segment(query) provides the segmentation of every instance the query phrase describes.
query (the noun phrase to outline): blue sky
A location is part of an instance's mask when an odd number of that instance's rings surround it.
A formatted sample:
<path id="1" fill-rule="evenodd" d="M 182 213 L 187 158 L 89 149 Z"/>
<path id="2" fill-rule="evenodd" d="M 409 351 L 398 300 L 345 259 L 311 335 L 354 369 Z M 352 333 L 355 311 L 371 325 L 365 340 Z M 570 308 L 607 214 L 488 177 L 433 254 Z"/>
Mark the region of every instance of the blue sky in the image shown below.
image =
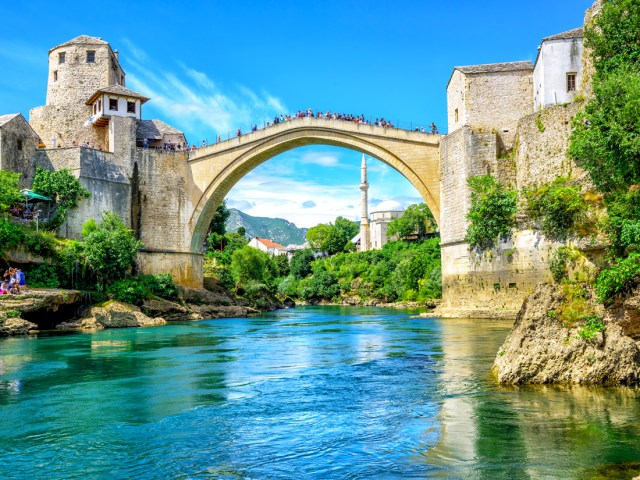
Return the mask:
<path id="1" fill-rule="evenodd" d="M 127 86 L 153 98 L 143 107 L 143 118 L 159 118 L 184 131 L 192 143 L 270 119 L 275 115 L 307 108 L 336 111 L 429 125 L 433 121 L 446 133 L 446 85 L 454 66 L 520 60 L 534 60 L 541 38 L 579 26 L 591 1 L 560 2 L 549 0 L 523 2 L 503 1 L 338 1 L 308 2 L 300 1 L 220 2 L 114 1 L 99 3 L 51 1 L 0 2 L 0 17 L 5 20 L 0 31 L 0 114 L 20 112 L 27 118 L 29 109 L 45 103 L 48 49 L 81 34 L 102 37 L 118 50 L 127 76 Z M 288 151 L 252 171 L 232 189 L 227 200 L 250 214 L 283 217 L 305 227 L 332 220 L 338 215 L 356 219 L 359 211 L 359 153 L 337 148 L 316 146 Z M 395 199 L 405 204 L 421 201 L 416 191 L 402 176 L 377 160 L 370 159 L 371 199 L 378 200 Z"/>

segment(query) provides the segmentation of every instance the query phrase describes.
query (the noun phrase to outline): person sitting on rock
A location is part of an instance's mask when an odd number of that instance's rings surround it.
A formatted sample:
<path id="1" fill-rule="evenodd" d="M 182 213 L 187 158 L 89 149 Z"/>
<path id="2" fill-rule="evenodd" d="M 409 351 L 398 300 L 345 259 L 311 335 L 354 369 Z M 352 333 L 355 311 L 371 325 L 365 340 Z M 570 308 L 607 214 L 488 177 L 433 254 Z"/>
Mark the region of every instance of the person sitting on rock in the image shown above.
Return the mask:
<path id="1" fill-rule="evenodd" d="M 9 294 L 16 295 L 21 293 L 19 287 L 17 283 L 13 283 L 9 288 Z"/>
<path id="2" fill-rule="evenodd" d="M 10 294 L 8 285 L 4 282 L 3 281 L 0 285 L 0 295 L 5 295 Z"/>

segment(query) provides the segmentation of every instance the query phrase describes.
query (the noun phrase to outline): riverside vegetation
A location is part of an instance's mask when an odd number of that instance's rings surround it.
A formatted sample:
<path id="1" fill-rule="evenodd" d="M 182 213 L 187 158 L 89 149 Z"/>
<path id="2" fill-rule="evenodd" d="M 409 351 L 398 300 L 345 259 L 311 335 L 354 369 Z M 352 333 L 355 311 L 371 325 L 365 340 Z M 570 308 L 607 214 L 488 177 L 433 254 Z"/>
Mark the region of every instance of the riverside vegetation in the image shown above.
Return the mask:
<path id="1" fill-rule="evenodd" d="M 236 232 L 226 232 L 224 226 L 228 212 L 224 203 L 216 211 L 209 236 L 205 264 L 205 274 L 217 278 L 226 288 L 247 299 L 254 308 L 264 309 L 279 302 L 294 301 L 311 303 L 330 302 L 334 303 L 371 304 L 394 302 L 427 302 L 442 296 L 439 237 L 426 238 L 433 235 L 435 223 L 426 205 L 415 205 L 408 208 L 404 216 L 389 224 L 389 234 L 404 237 L 417 233 L 417 240 L 409 242 L 401 239 L 387 243 L 381 250 L 354 252 L 354 245 L 349 241 L 358 231 L 358 224 L 339 216 L 333 224 L 322 224 L 308 230 L 307 239 L 312 248 L 296 251 L 289 262 L 285 255 L 273 256 L 248 246 L 242 227 Z"/>
<path id="2" fill-rule="evenodd" d="M 574 119 L 567 153 L 588 175 L 582 179 L 560 177 L 548 184 L 520 192 L 513 191 L 489 176 L 471 178 L 469 185 L 473 192 L 467 240 L 480 254 L 494 247 L 500 237 L 508 237 L 515 227 L 536 229 L 548 240 L 558 245 L 548 259 L 555 285 L 541 286 L 524 304 L 512 332 L 498 354 L 494 369 L 500 381 L 511 383 L 535 382 L 636 383 L 640 381 L 639 346 L 640 332 L 640 143 L 640 5 L 636 0 L 607 0 L 591 25 L 585 26 L 585 44 L 594 59 L 593 95 Z"/>

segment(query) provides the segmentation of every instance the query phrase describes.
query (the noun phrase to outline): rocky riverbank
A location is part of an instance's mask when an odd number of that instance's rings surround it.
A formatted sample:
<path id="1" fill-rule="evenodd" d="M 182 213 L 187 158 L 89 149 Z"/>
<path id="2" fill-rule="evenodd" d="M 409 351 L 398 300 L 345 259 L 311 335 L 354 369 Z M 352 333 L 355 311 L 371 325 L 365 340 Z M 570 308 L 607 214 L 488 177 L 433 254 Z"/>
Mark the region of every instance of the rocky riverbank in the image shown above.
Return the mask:
<path id="1" fill-rule="evenodd" d="M 234 298 L 222 287 L 211 281 L 205 284 L 206 288 L 199 289 L 180 287 L 178 299 L 170 300 L 156 298 L 145 300 L 141 307 L 111 300 L 99 305 L 90 306 L 82 304 L 82 293 L 74 290 L 60 290 L 30 289 L 26 294 L 0 297 L 0 336 L 22 335 L 40 330 L 54 329 L 74 329 L 81 330 L 90 329 L 151 326 L 162 325 L 172 321 L 197 320 L 215 318 L 242 317 L 257 311 L 249 307 L 241 300 Z"/>
<path id="2" fill-rule="evenodd" d="M 556 314 L 566 299 L 561 287 L 556 285 L 540 284 L 532 295 L 525 300 L 511 332 L 498 352 L 494 362 L 493 371 L 499 382 L 505 384 L 529 384 L 570 383 L 601 385 L 627 385 L 640 383 L 640 288 L 605 309 L 602 305 L 598 305 L 589 289 L 585 287 L 587 300 L 596 313 L 597 323 L 589 331 L 583 321 L 572 324 L 563 323 Z"/>

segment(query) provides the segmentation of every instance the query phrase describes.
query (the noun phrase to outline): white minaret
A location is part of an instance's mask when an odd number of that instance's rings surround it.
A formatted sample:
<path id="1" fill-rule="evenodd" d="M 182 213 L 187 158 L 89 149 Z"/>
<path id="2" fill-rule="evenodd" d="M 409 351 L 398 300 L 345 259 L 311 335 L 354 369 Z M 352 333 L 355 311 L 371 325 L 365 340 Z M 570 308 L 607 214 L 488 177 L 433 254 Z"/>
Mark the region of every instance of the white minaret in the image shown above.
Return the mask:
<path id="1" fill-rule="evenodd" d="M 361 172 L 361 181 L 360 185 L 361 195 L 361 212 L 360 235 L 360 251 L 366 251 L 370 249 L 370 234 L 368 214 L 368 193 L 367 170 L 365 155 L 362 153 Z"/>

